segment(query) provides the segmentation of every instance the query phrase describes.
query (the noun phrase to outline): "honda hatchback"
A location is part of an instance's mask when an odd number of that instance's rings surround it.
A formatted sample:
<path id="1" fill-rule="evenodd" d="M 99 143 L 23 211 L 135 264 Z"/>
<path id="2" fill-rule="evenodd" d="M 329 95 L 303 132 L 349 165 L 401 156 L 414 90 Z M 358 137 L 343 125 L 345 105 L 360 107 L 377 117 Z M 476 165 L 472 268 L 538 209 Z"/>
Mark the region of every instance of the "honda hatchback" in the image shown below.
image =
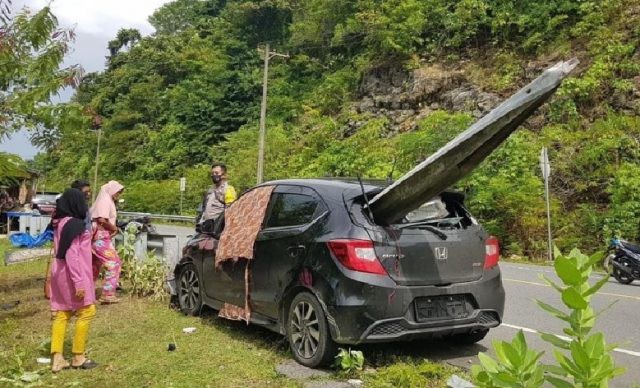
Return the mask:
<path id="1" fill-rule="evenodd" d="M 222 316 L 260 325 L 287 336 L 293 355 L 299 363 L 311 367 L 329 363 L 335 357 L 337 345 L 395 341 L 437 336 L 468 344 L 482 340 L 490 328 L 500 325 L 505 299 L 498 262 L 499 254 L 498 241 L 487 234 L 464 206 L 462 194 L 447 191 L 425 203 L 396 223 L 383 225 L 376 222 L 368 210 L 367 201 L 384 189 L 374 184 L 361 185 L 356 182 L 325 180 L 283 180 L 264 183 L 257 187 L 270 188 L 269 199 L 253 247 L 253 258 L 249 262 L 229 261 L 216 266 L 215 255 L 222 224 L 218 223 L 216 230 L 196 235 L 185 247 L 183 257 L 175 269 L 176 289 L 180 308 L 184 313 L 197 315 L 204 304 L 220 311 Z M 241 310 L 250 309 L 250 315 L 229 314 L 229 305 Z M 227 211 L 242 204 L 245 193 Z M 254 215 L 246 213 L 247 221 Z"/>

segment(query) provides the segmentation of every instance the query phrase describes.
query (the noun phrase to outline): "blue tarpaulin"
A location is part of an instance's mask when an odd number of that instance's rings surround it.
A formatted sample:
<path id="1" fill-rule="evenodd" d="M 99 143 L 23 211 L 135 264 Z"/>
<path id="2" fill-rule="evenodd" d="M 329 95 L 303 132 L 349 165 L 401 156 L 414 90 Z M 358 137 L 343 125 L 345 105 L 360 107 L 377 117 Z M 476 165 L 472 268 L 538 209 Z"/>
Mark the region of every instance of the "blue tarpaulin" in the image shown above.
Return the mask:
<path id="1" fill-rule="evenodd" d="M 16 247 L 23 247 L 30 248 L 39 247 L 43 245 L 47 242 L 53 240 L 53 231 L 49 230 L 45 230 L 44 232 L 39 235 L 34 237 L 27 233 L 16 233 L 11 235 L 10 238 L 12 245 Z"/>

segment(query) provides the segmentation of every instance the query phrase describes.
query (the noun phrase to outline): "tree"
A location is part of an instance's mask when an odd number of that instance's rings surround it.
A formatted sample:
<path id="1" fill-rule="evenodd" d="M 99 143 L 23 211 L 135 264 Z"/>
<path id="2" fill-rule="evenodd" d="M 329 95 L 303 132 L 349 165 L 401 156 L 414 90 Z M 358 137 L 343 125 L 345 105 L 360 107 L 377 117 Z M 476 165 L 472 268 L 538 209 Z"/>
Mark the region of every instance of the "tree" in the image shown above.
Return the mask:
<path id="1" fill-rule="evenodd" d="M 141 36 L 140 32 L 136 29 L 120 29 L 117 34 L 115 39 L 110 41 L 108 44 L 108 48 L 112 57 L 116 55 L 124 48 L 129 49 L 139 41 L 141 40 Z"/>
<path id="2" fill-rule="evenodd" d="M 33 14 L 26 8 L 0 27 L 0 95 L 0 137 L 23 127 L 35 127 L 41 124 L 51 124 L 52 114 L 56 114 L 50 101 L 51 96 L 65 86 L 77 87 L 83 72 L 79 66 L 60 68 L 63 59 L 74 37 L 73 31 L 59 28 L 56 17 L 52 14 L 48 6 Z"/>
<path id="3" fill-rule="evenodd" d="M 78 85 L 82 74 L 81 68 L 77 66 L 61 68 L 61 64 L 74 38 L 73 31 L 59 28 L 57 20 L 48 6 L 33 14 L 27 7 L 12 17 L 8 5 L 10 1 L 0 2 L 1 18 L 0 37 L 0 139 L 21 128 L 46 131 L 55 128 L 63 123 L 78 122 L 83 120 L 76 104 L 53 105 L 50 98 L 62 88 L 69 86 L 74 87 Z"/>

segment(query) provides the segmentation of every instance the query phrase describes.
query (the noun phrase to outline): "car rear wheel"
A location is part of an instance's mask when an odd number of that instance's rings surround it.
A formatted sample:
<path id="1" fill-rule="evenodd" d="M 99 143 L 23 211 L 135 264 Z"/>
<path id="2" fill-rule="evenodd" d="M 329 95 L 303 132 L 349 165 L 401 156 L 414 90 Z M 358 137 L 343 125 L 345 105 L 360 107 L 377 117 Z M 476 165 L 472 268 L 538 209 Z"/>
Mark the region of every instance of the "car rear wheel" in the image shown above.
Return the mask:
<path id="1" fill-rule="evenodd" d="M 178 279 L 178 285 L 177 290 L 179 307 L 182 312 L 188 315 L 199 315 L 202 305 L 202 298 L 200 284 L 200 277 L 197 269 L 195 265 L 191 263 L 187 263 L 181 270 Z"/>
<path id="2" fill-rule="evenodd" d="M 292 353 L 297 362 L 305 366 L 313 368 L 315 367 L 329 364 L 333 359 L 337 350 L 337 346 L 331 337 L 325 315 L 320 304 L 314 296 L 307 292 L 303 292 L 295 296 L 290 305 L 287 321 L 287 335 Z"/>
<path id="3" fill-rule="evenodd" d="M 489 330 L 482 330 L 473 332 L 457 334 L 451 336 L 451 339 L 454 343 L 462 345 L 472 345 L 482 340 L 488 334 Z"/>

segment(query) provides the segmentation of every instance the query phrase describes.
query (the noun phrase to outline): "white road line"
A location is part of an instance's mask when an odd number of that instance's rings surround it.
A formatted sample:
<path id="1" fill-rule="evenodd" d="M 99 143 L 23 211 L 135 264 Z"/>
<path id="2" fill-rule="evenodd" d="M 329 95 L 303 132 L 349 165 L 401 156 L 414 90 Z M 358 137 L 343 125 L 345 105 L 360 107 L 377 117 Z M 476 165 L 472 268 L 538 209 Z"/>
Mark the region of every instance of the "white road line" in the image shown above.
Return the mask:
<path id="1" fill-rule="evenodd" d="M 531 266 L 524 266 L 513 263 L 502 263 L 499 265 L 509 268 L 528 271 L 531 272 L 548 273 L 553 274 L 557 273 L 553 269 L 547 270 L 549 269 L 539 269 L 541 268 L 546 268 L 533 265 Z M 599 279 L 606 275 L 603 273 L 595 273 L 589 276 L 590 279 Z M 552 266 L 547 268 L 553 268 Z"/>
<path id="2" fill-rule="evenodd" d="M 511 328 L 525 332 L 537 334 L 541 332 L 534 329 L 504 323 L 500 325 Z M 619 348 L 614 348 L 613 351 L 633 356 L 640 357 L 640 352 Z M 572 338 L 560 335 L 554 335 L 557 337 L 565 341 L 570 342 Z"/>
<path id="3" fill-rule="evenodd" d="M 611 296 L 621 298 L 627 298 L 640 301 L 640 296 L 634 296 L 630 295 L 613 293 L 599 291 L 594 295 L 598 295 Z M 551 286 L 547 284 L 528 281 L 522 280 L 517 279 L 503 278 L 503 281 L 513 282 L 526 284 L 538 286 L 551 288 Z"/>

